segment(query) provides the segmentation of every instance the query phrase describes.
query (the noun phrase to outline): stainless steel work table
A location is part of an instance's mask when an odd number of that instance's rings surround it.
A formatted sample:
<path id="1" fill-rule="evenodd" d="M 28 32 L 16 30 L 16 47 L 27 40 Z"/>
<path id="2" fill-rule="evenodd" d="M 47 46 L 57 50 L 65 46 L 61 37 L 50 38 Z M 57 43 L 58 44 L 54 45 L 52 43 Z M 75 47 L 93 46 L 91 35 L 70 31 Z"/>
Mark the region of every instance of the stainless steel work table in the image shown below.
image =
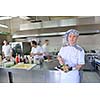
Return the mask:
<path id="1" fill-rule="evenodd" d="M 55 65 L 56 67 L 57 61 L 55 60 L 50 63 L 46 62 L 41 65 L 38 65 L 31 69 L 32 70 L 21 69 L 3 68 L 4 67 L 0 68 L 0 83 L 44 83 L 53 82 L 57 82 L 59 81 L 56 81 L 60 79 L 57 79 L 58 74 L 59 74 L 59 72 L 55 70 L 54 69 Z M 52 77 L 54 74 L 55 76 L 55 74 L 57 75 L 57 76 L 56 76 L 56 79 L 54 77 Z"/>
<path id="2" fill-rule="evenodd" d="M 0 82 L 7 83 L 61 83 L 61 77 L 62 73 L 61 72 L 54 69 L 54 68 L 57 64 L 59 62 L 55 61 L 53 61 L 49 63 L 47 62 L 46 64 L 46 62 L 41 65 L 38 65 L 31 69 L 32 70 L 18 69 L 2 68 L 0 68 Z"/>

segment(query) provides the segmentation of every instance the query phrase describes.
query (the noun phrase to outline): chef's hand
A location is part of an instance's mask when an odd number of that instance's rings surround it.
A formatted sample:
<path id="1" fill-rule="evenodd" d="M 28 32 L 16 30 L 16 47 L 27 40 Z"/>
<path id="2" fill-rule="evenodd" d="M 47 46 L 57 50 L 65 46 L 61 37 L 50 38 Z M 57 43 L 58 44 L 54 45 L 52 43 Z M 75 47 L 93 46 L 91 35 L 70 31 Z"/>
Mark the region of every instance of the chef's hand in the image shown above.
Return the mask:
<path id="1" fill-rule="evenodd" d="M 77 65 L 76 68 L 78 70 L 80 70 L 81 69 L 83 65 Z"/>

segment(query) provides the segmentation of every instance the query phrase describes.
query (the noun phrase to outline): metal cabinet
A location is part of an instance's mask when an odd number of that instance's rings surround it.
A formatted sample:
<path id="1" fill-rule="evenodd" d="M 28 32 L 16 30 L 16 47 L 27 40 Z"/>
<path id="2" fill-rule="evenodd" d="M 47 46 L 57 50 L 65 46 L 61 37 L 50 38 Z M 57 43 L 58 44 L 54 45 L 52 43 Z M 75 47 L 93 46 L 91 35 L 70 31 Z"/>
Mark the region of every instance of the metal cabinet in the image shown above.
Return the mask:
<path id="1" fill-rule="evenodd" d="M 6 70 L 0 68 L 0 83 L 8 83 L 9 81 L 8 76 L 8 72 L 7 74 Z"/>

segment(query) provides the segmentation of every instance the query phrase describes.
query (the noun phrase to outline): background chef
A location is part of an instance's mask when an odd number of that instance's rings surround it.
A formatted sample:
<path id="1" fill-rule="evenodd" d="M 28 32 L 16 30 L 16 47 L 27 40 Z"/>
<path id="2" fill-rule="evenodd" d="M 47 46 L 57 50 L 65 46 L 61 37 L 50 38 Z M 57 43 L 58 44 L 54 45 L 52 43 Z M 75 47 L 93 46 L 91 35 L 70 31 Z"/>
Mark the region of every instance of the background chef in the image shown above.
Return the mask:
<path id="1" fill-rule="evenodd" d="M 42 46 L 43 50 L 44 54 L 43 52 L 44 59 L 48 59 L 49 55 L 48 44 L 49 44 L 49 40 L 45 40 L 43 45 Z"/>
<path id="2" fill-rule="evenodd" d="M 4 45 L 2 47 L 2 57 L 5 58 L 9 58 L 9 60 L 12 56 L 12 49 L 8 42 L 6 41 L 8 40 L 4 40 L 3 43 Z"/>
<path id="3" fill-rule="evenodd" d="M 43 58 L 43 50 L 41 46 L 40 48 L 39 44 L 38 46 L 36 41 L 35 41 L 31 41 L 31 45 L 32 47 L 31 52 L 31 56 L 34 57 L 34 64 L 36 60 L 42 60 Z"/>

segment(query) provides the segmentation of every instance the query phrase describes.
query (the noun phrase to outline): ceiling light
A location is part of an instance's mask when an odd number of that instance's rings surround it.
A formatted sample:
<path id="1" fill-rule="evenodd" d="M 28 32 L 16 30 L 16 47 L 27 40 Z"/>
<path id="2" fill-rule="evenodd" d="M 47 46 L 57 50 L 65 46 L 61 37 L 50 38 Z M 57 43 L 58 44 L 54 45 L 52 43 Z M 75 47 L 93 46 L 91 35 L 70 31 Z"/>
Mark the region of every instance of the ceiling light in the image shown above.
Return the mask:
<path id="1" fill-rule="evenodd" d="M 29 17 L 25 16 L 19 16 L 19 18 L 24 19 L 29 19 Z"/>
<path id="2" fill-rule="evenodd" d="M 6 25 L 0 24 L 0 27 L 7 28 L 9 27 Z"/>
<path id="3" fill-rule="evenodd" d="M 0 20 L 4 20 L 11 19 L 13 18 L 10 16 L 6 16 L 4 17 L 0 17 Z"/>

